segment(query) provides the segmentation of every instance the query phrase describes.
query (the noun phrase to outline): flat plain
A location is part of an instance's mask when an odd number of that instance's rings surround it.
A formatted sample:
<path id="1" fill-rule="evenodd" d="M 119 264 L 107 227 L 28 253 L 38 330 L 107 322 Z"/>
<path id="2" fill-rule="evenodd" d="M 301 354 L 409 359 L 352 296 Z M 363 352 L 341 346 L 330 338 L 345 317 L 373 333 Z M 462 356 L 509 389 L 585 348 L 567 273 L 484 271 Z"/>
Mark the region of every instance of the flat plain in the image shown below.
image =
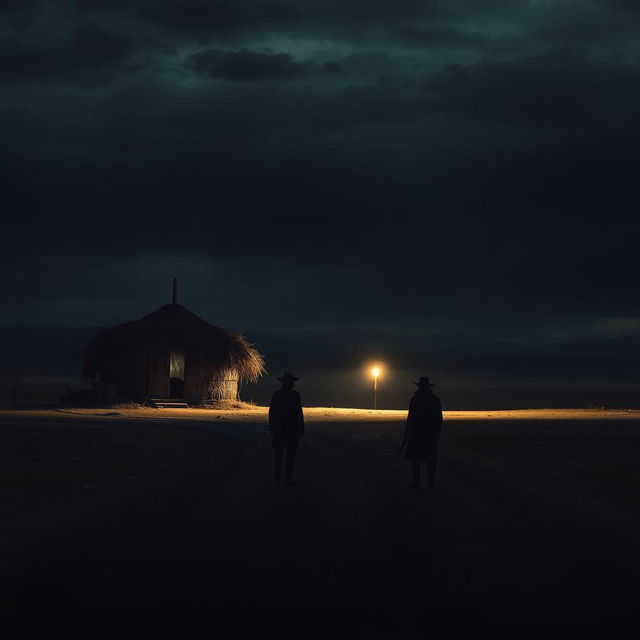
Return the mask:
<path id="1" fill-rule="evenodd" d="M 147 409 L 123 406 L 109 409 L 30 409 L 0 412 L 0 502 L 3 622 L 25 631 L 43 626 L 95 636 L 211 637 L 222 631 L 239 635 L 288 629 L 304 636 L 423 637 L 430 631 L 559 636 L 596 630 L 611 632 L 632 621 L 640 573 L 640 523 L 638 455 L 640 448 L 640 412 L 585 410 L 446 412 L 435 495 L 408 488 L 408 462 L 397 454 L 406 412 L 319 408 L 304 409 L 308 425 L 298 453 L 295 487 L 278 486 L 272 481 L 270 441 L 264 407 L 245 407 L 228 411 Z"/>

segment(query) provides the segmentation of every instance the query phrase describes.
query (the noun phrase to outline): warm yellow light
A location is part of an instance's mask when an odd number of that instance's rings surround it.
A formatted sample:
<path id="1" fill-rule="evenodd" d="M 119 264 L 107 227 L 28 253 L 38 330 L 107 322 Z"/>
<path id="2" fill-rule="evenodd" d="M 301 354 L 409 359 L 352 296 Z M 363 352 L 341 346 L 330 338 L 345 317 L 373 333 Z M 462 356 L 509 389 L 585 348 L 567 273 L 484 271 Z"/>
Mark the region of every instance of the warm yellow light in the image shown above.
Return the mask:
<path id="1" fill-rule="evenodd" d="M 378 378 L 381 372 L 380 368 L 376 366 L 371 369 L 371 373 L 374 378 Z"/>

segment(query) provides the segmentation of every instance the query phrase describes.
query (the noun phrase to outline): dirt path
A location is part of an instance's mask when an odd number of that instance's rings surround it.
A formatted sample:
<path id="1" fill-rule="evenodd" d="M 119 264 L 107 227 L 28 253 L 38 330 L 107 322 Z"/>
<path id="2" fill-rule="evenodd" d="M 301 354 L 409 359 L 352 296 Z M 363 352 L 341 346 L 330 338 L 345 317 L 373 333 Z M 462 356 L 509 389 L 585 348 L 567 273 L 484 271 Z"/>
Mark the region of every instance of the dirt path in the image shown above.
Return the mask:
<path id="1" fill-rule="evenodd" d="M 41 531 L 6 545 L 11 554 L 3 559 L 6 613 L 31 619 L 35 611 L 46 612 L 61 624 L 87 617 L 94 633 L 116 626 L 121 638 L 138 636 L 141 629 L 176 636 L 208 637 L 231 624 L 237 633 L 261 631 L 287 620 L 306 637 L 346 634 L 375 637 L 423 637 L 425 629 L 546 636 L 623 624 L 638 574 L 638 511 L 629 500 L 601 495 L 580 470 L 593 459 L 584 453 L 575 464 L 561 443 L 582 432 L 597 450 L 614 439 L 622 462 L 629 464 L 620 442 L 637 443 L 638 423 L 608 424 L 608 433 L 590 423 L 501 426 L 462 422 L 450 427 L 443 440 L 438 492 L 432 496 L 406 488 L 407 463 L 395 455 L 399 437 L 399 422 L 311 423 L 300 451 L 296 487 L 286 488 L 271 483 L 269 437 L 263 423 L 218 423 L 162 426 L 176 437 L 171 455 L 127 472 L 138 479 L 129 489 L 102 493 Z M 536 456 L 533 444 L 506 454 L 492 444 L 491 433 L 503 448 L 544 434 L 547 454 Z M 481 427 L 488 430 L 480 439 L 472 437 Z"/>

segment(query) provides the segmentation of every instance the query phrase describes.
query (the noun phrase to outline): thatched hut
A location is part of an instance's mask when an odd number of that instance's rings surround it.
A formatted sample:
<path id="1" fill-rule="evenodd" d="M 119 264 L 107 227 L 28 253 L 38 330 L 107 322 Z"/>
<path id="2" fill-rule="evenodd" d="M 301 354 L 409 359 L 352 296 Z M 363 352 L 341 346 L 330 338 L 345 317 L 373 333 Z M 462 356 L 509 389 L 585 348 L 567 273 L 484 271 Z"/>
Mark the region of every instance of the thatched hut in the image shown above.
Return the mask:
<path id="1" fill-rule="evenodd" d="M 85 348 L 83 360 L 83 376 L 87 379 L 117 386 L 119 398 L 133 400 L 164 399 L 181 400 L 194 406 L 213 402 L 238 399 L 238 385 L 243 382 L 255 382 L 264 372 L 263 358 L 242 335 L 212 325 L 177 303 L 175 281 L 173 301 L 136 321 L 125 323 L 99 332 Z"/>

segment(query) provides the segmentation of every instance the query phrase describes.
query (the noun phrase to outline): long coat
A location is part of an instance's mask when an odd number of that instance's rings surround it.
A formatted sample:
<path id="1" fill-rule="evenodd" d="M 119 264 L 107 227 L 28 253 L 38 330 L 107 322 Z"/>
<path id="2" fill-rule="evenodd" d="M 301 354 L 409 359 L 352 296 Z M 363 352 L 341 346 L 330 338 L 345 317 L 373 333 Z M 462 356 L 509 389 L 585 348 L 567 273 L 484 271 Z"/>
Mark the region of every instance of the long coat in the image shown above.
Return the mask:
<path id="1" fill-rule="evenodd" d="M 419 389 L 411 399 L 405 429 L 403 444 L 407 458 L 417 461 L 437 461 L 437 444 L 441 433 L 443 420 L 441 405 L 439 398 L 433 394 L 430 389 Z"/>
<path id="2" fill-rule="evenodd" d="M 269 411 L 269 425 L 272 436 L 273 445 L 276 446 L 280 444 L 295 444 L 301 438 L 304 433 L 304 421 L 301 398 L 299 393 L 293 389 L 289 388 L 283 388 L 273 393 Z"/>

